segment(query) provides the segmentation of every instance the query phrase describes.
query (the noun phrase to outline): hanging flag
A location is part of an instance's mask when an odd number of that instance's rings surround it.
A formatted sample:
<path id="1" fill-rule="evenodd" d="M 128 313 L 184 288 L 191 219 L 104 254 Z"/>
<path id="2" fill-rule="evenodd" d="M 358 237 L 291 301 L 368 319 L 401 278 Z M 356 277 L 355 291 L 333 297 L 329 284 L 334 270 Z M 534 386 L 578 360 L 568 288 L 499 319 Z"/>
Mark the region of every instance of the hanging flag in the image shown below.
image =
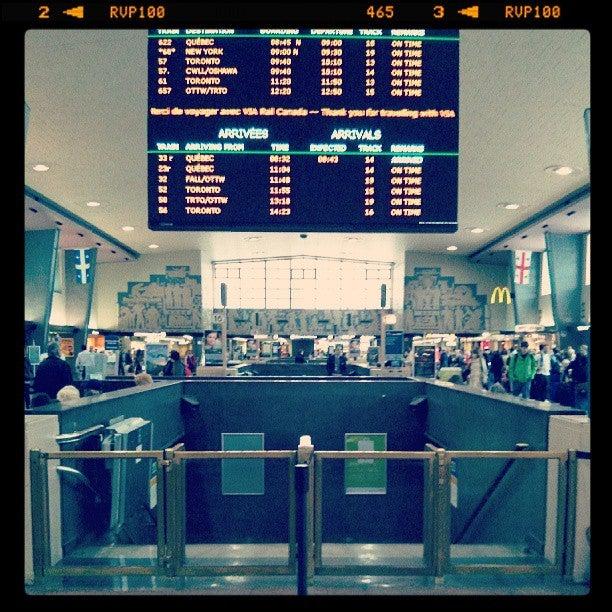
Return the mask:
<path id="1" fill-rule="evenodd" d="M 89 249 L 78 249 L 74 251 L 74 267 L 76 271 L 76 279 L 77 283 L 86 284 L 90 282 L 91 274 L 91 257 Z"/>
<path id="2" fill-rule="evenodd" d="M 515 271 L 514 280 L 516 284 L 527 285 L 529 284 L 530 273 L 531 251 L 515 251 Z"/>

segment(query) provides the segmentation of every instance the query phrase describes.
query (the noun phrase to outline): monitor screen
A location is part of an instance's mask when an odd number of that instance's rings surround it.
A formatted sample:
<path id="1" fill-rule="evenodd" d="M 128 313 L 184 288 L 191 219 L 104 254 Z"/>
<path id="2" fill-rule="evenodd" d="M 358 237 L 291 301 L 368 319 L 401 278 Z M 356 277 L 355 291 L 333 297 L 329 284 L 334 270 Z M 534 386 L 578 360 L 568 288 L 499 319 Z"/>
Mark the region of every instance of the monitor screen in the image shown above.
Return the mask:
<path id="1" fill-rule="evenodd" d="M 457 225 L 459 35 L 458 30 L 262 29 L 258 30 L 208 29 L 149 30 L 148 41 L 148 156 L 150 229 L 164 230 L 454 232 Z"/>

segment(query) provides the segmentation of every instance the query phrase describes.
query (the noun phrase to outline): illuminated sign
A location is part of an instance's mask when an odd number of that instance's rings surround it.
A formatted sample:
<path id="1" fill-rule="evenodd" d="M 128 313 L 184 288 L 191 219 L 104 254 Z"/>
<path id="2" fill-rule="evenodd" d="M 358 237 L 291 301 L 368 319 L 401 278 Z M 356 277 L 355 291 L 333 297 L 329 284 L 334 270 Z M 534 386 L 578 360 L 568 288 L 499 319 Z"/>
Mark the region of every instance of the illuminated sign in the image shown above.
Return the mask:
<path id="1" fill-rule="evenodd" d="M 458 30 L 384 29 L 159 29 L 148 32 L 148 174 L 149 228 L 159 230 L 456 232 L 457 226 L 459 39 Z"/>
<path id="2" fill-rule="evenodd" d="M 503 303 L 505 297 L 506 304 L 511 304 L 511 297 L 509 289 L 506 287 L 495 287 L 491 295 L 490 302 L 491 304 L 498 303 Z"/>

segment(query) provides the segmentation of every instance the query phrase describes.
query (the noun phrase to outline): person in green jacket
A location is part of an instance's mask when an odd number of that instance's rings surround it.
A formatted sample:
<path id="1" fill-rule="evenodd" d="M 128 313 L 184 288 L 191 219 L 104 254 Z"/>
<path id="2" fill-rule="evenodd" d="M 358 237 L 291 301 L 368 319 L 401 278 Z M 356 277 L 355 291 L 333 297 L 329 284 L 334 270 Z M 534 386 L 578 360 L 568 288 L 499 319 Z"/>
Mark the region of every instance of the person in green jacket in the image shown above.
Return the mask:
<path id="1" fill-rule="evenodd" d="M 520 350 L 509 358 L 508 369 L 508 378 L 509 378 L 513 395 L 517 396 L 521 395 L 525 399 L 529 399 L 530 395 L 531 383 L 537 371 L 537 363 L 534 355 L 529 352 L 528 343 L 524 340 L 520 346 Z"/>

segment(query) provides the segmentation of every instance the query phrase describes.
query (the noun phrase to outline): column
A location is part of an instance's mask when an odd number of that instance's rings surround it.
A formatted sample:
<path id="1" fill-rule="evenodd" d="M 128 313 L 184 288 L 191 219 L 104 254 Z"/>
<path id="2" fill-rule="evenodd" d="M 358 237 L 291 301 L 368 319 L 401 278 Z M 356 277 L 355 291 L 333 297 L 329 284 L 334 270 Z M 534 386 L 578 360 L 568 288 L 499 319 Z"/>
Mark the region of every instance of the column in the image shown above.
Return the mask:
<path id="1" fill-rule="evenodd" d="M 31 334 L 35 344 L 41 346 L 41 352 L 46 352 L 49 320 L 50 317 L 56 269 L 59 234 L 58 228 L 50 230 L 34 230 L 25 232 L 25 271 L 24 319 L 37 325 Z"/>

